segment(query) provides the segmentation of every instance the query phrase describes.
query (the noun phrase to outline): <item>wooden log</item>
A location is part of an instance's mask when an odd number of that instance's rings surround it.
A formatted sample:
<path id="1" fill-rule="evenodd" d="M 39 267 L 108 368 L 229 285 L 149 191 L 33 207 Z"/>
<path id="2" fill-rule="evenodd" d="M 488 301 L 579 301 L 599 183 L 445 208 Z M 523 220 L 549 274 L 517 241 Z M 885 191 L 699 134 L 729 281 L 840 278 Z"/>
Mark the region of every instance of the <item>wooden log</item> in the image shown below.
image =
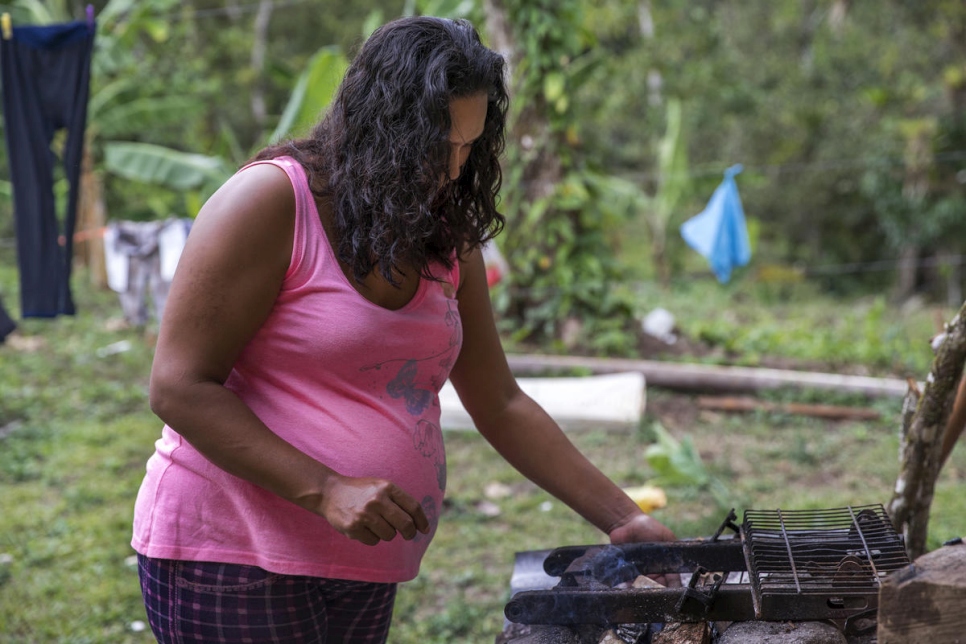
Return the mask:
<path id="1" fill-rule="evenodd" d="M 674 622 L 665 624 L 661 631 L 655 634 L 651 640 L 652 644 L 709 644 L 711 636 L 710 627 L 707 622 L 687 623 Z"/>
<path id="2" fill-rule="evenodd" d="M 896 379 L 772 369 L 675 363 L 657 361 L 528 354 L 512 354 L 507 356 L 510 368 L 517 375 L 539 374 L 551 371 L 583 371 L 597 374 L 638 372 L 644 375 L 648 385 L 667 388 L 697 391 L 750 391 L 788 387 L 813 388 L 856 393 L 879 397 L 904 396 L 908 388 L 904 379 Z"/>
<path id="3" fill-rule="evenodd" d="M 835 420 L 877 420 L 881 417 L 879 412 L 872 409 L 844 406 L 797 403 L 780 403 L 755 399 L 747 397 L 721 397 L 699 396 L 698 405 L 703 409 L 740 412 L 763 411 L 817 417 Z"/>
<path id="4" fill-rule="evenodd" d="M 966 613 L 963 609 L 966 596 L 966 545 L 960 544 L 940 548 L 916 559 L 914 563 L 884 578 L 879 594 L 877 640 L 879 644 L 920 644 L 924 642 L 966 642 Z"/>
<path id="5" fill-rule="evenodd" d="M 845 644 L 849 641 L 836 625 L 830 622 L 793 622 L 749 621 L 732 623 L 718 640 L 717 644 L 808 644 Z"/>

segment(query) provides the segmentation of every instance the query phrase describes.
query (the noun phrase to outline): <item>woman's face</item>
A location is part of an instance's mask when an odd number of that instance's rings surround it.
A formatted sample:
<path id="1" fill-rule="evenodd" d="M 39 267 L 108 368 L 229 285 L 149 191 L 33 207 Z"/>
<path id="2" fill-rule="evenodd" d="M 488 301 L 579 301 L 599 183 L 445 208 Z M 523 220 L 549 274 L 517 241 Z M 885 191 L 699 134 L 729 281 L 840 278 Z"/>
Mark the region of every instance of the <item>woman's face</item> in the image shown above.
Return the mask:
<path id="1" fill-rule="evenodd" d="M 455 98 L 450 101 L 450 107 L 451 129 L 449 135 L 450 155 L 449 153 L 448 176 L 451 181 L 458 179 L 462 169 L 471 151 L 473 143 L 481 136 L 484 130 L 488 102 L 486 93 L 479 93 L 464 97 Z"/>

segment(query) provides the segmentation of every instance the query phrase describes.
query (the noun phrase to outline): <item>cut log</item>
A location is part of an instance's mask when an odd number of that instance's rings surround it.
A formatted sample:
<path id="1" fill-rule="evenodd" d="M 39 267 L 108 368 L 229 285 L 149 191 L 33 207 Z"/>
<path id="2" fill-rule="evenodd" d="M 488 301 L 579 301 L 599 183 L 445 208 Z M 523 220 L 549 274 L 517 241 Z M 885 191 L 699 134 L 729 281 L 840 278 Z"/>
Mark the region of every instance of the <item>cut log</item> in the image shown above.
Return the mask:
<path id="1" fill-rule="evenodd" d="M 510 368 L 517 375 L 538 374 L 554 371 L 568 371 L 579 370 L 596 374 L 638 372 L 643 374 L 649 386 L 696 391 L 715 391 L 730 392 L 789 387 L 813 388 L 856 393 L 872 396 L 904 396 L 907 390 L 907 382 L 902 379 L 880 378 L 787 370 L 675 363 L 657 361 L 526 354 L 507 355 Z"/>
<path id="2" fill-rule="evenodd" d="M 963 609 L 966 596 L 966 545 L 961 544 L 943 547 L 920 557 L 911 565 L 886 577 L 879 592 L 877 638 L 878 644 L 919 644 L 923 642 L 966 642 L 966 613 Z"/>
<path id="3" fill-rule="evenodd" d="M 706 622 L 688 623 L 672 622 L 674 623 L 666 623 L 660 632 L 656 633 L 651 640 L 652 644 L 709 644 L 711 639 L 710 625 Z"/>
<path id="4" fill-rule="evenodd" d="M 850 640 L 833 624 L 824 622 L 790 622 L 751 621 L 732 623 L 718 640 L 718 644 L 845 644 Z"/>
<path id="5" fill-rule="evenodd" d="M 881 417 L 878 411 L 871 409 L 843 406 L 796 403 L 779 403 L 746 397 L 714 397 L 702 396 L 697 399 L 700 408 L 713 410 L 743 412 L 756 411 L 765 411 L 817 417 L 836 420 L 877 420 Z"/>

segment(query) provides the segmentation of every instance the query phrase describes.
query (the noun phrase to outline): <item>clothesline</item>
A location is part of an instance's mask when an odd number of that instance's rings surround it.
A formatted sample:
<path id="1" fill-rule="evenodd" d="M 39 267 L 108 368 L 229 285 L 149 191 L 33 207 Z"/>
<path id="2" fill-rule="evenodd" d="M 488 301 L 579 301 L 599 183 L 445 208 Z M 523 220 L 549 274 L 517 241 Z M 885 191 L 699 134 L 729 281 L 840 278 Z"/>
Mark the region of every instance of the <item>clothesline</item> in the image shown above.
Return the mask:
<path id="1" fill-rule="evenodd" d="M 870 261 L 812 266 L 798 263 L 794 267 L 804 274 L 810 276 L 889 271 L 898 268 L 905 260 L 896 258 Z M 930 268 L 938 266 L 950 266 L 955 265 L 966 266 L 966 255 L 947 255 L 940 257 L 925 257 L 916 261 L 915 265 L 920 268 Z M 74 237 L 75 242 L 88 240 L 103 237 L 106 227 L 77 232 Z M 15 238 L 0 238 L 0 247 L 15 247 Z"/>
<path id="2" fill-rule="evenodd" d="M 103 237 L 108 228 L 104 227 L 86 229 L 75 232 L 73 239 L 75 243 L 87 241 Z"/>
<path id="3" fill-rule="evenodd" d="M 11 15 L 7 12 L 3 12 L 0 16 L 0 34 L 4 40 L 10 40 L 13 36 L 13 25 Z M 94 16 L 94 5 L 88 4 L 85 11 L 87 25 L 93 33 L 95 27 Z"/>

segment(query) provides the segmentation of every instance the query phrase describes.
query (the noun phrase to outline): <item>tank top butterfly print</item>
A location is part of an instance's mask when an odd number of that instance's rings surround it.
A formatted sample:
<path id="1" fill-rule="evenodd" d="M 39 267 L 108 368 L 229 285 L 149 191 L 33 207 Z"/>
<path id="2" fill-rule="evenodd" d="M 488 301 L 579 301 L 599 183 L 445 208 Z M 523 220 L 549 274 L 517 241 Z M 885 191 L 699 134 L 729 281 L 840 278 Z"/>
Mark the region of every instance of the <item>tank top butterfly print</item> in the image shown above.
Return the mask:
<path id="1" fill-rule="evenodd" d="M 444 493 L 446 486 L 446 462 L 442 430 L 436 421 L 438 414 L 424 414 L 431 405 L 438 405 L 437 394 L 444 384 L 458 356 L 462 341 L 462 327 L 455 299 L 447 299 L 443 322 L 450 334 L 445 349 L 432 355 L 406 358 L 395 358 L 365 365 L 361 370 L 396 370 L 385 389 L 386 394 L 404 407 L 407 413 L 413 420 L 411 432 L 413 449 L 423 458 L 429 461 L 435 469 L 440 493 Z M 424 510 L 432 525 L 437 524 L 439 509 L 433 496 L 427 495 L 421 501 Z M 450 283 L 441 283 L 445 293 L 449 295 L 455 291 Z M 426 535 L 417 534 L 417 539 Z"/>

